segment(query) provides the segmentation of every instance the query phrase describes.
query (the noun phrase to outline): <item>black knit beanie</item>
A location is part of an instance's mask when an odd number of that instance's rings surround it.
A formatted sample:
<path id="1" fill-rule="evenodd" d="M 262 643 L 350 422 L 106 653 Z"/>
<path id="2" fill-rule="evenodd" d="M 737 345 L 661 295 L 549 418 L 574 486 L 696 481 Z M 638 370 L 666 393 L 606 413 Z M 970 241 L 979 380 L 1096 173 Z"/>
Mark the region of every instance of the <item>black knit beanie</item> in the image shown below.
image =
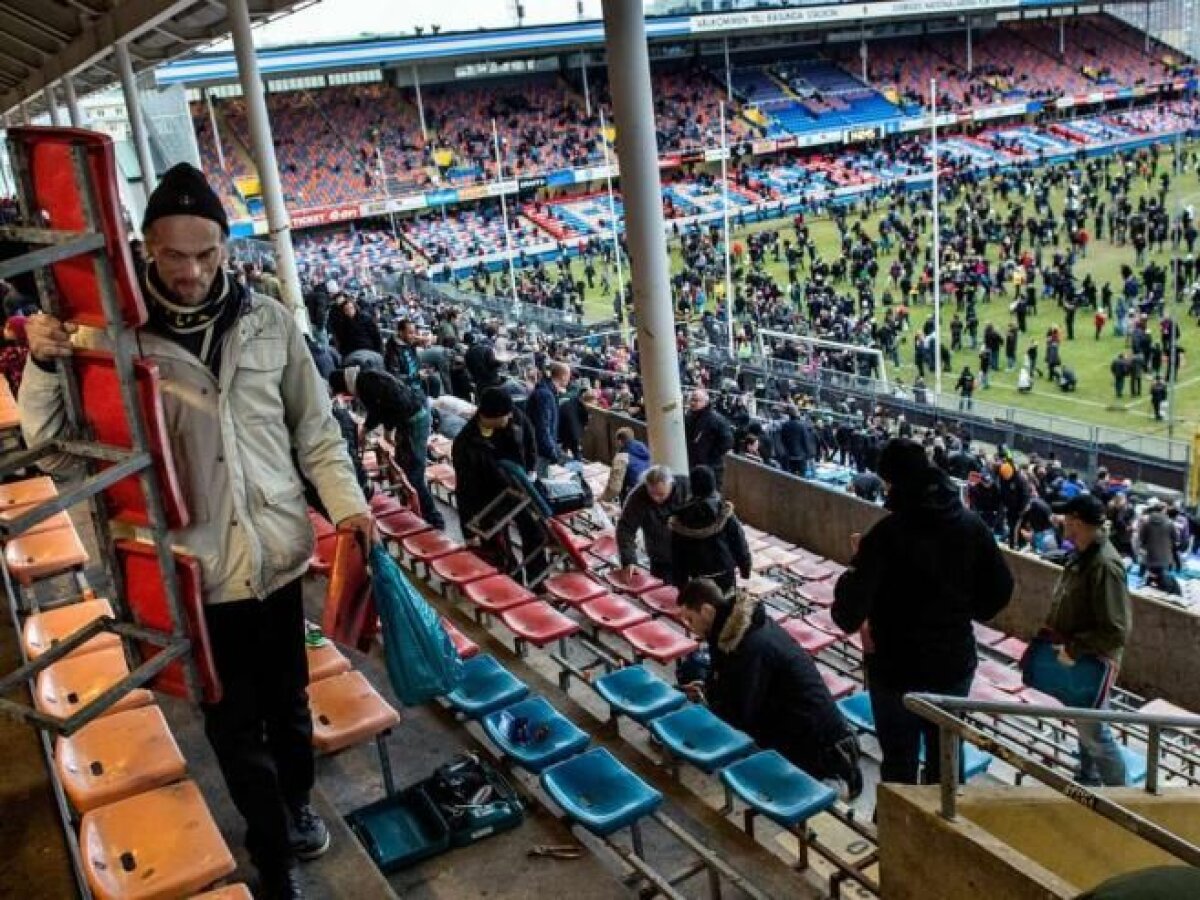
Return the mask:
<path id="1" fill-rule="evenodd" d="M 212 190 L 203 173 L 188 163 L 179 163 L 166 172 L 148 199 L 142 223 L 143 234 L 156 219 L 174 215 L 193 216 L 208 219 L 218 224 L 225 235 L 229 235 L 229 225 L 227 215 L 217 194 Z"/>

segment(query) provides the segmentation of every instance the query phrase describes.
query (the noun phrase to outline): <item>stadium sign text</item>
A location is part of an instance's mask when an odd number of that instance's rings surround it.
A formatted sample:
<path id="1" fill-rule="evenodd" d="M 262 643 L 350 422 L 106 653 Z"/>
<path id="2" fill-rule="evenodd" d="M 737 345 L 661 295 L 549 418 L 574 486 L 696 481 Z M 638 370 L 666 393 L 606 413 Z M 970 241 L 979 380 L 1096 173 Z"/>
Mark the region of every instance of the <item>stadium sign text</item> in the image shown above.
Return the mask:
<path id="1" fill-rule="evenodd" d="M 1019 2 L 998 4 L 993 0 L 884 0 L 884 2 L 813 6 L 785 9 L 752 11 L 694 16 L 688 21 L 691 33 L 700 33 L 759 28 L 773 28 L 833 22 L 856 21 L 937 14 L 958 14 L 985 10 L 993 11 L 999 6 L 1020 6 Z"/>

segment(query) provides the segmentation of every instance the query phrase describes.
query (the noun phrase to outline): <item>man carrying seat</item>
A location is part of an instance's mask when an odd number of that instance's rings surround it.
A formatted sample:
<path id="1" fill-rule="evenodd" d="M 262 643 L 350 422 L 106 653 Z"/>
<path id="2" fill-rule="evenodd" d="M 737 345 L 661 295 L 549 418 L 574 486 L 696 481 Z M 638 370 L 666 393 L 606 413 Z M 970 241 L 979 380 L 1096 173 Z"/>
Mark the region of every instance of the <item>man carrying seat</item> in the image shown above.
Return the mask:
<path id="1" fill-rule="evenodd" d="M 165 411 L 192 521 L 170 539 L 200 562 L 208 633 L 224 697 L 203 707 L 208 735 L 235 803 L 247 822 L 246 844 L 262 877 L 260 897 L 300 897 L 295 859 L 319 856 L 329 845 L 329 833 L 308 802 L 314 774 L 301 582 L 314 546 L 300 476 L 288 460 L 293 456 L 338 525 L 371 540 L 373 524 L 322 383 L 291 312 L 280 303 L 248 293 L 225 271 L 228 224 L 222 205 L 199 171 L 183 163 L 167 172 L 148 202 L 142 227 L 151 261 L 140 277 L 151 315 L 139 341 L 143 354 L 156 362 L 163 374 Z M 56 361 L 70 357 L 73 347 L 104 347 L 104 334 L 40 314 L 29 321 L 30 358 L 21 395 L 22 421 L 30 447 L 68 435 Z M 49 458 L 47 468 L 65 468 L 67 458 Z"/>
<path id="2" fill-rule="evenodd" d="M 679 595 L 680 616 L 687 629 L 709 644 L 712 663 L 706 679 L 685 684 L 683 689 L 693 701 L 707 702 L 714 713 L 734 727 L 747 733 L 762 747 L 776 750 L 794 764 L 816 778 L 836 778 L 845 783 L 850 800 L 860 795 L 864 784 L 859 766 L 860 751 L 857 739 L 842 717 L 812 658 L 766 614 L 765 608 L 750 595 L 726 596 L 712 579 L 699 579 L 689 582 Z"/>

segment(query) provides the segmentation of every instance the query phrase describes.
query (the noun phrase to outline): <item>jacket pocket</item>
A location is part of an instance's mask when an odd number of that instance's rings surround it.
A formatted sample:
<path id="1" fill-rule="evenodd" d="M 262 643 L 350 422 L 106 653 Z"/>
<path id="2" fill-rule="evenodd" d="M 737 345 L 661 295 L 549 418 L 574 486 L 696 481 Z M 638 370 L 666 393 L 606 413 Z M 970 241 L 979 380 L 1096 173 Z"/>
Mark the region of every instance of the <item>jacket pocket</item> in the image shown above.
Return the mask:
<path id="1" fill-rule="evenodd" d="M 298 566 L 311 555 L 314 543 L 313 533 L 303 495 L 303 486 L 295 479 L 259 487 L 262 500 L 257 530 L 267 570 L 263 575 L 268 582 L 277 575 Z"/>

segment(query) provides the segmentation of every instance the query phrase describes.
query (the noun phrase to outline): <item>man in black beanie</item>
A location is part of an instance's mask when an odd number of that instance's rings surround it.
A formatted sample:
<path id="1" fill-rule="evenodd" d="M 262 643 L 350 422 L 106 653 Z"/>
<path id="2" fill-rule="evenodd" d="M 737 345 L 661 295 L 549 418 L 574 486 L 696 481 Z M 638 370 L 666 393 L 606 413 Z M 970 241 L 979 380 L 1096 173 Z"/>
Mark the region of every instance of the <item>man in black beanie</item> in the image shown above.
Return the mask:
<path id="1" fill-rule="evenodd" d="M 140 277 L 150 319 L 139 337 L 140 352 L 159 366 L 172 451 L 191 520 L 172 532 L 170 541 L 196 558 L 201 566 L 207 630 L 223 693 L 219 702 L 203 706 L 207 734 L 235 804 L 247 822 L 246 845 L 262 878 L 256 896 L 269 898 L 302 896 L 295 860 L 314 858 L 329 848 L 329 832 L 309 803 L 314 774 L 301 584 L 314 544 L 298 467 L 314 486 L 334 521 L 372 540 L 374 526 L 323 385 L 292 313 L 276 301 L 247 293 L 225 270 L 228 222 L 220 201 L 197 169 L 181 163 L 168 171 L 148 200 L 143 225 L 148 262 Z M 56 365 L 74 346 L 107 349 L 105 334 L 39 314 L 28 325 L 30 357 L 21 394 L 22 427 L 31 448 L 68 435 Z M 64 468 L 70 461 L 51 458 L 46 468 Z"/>

